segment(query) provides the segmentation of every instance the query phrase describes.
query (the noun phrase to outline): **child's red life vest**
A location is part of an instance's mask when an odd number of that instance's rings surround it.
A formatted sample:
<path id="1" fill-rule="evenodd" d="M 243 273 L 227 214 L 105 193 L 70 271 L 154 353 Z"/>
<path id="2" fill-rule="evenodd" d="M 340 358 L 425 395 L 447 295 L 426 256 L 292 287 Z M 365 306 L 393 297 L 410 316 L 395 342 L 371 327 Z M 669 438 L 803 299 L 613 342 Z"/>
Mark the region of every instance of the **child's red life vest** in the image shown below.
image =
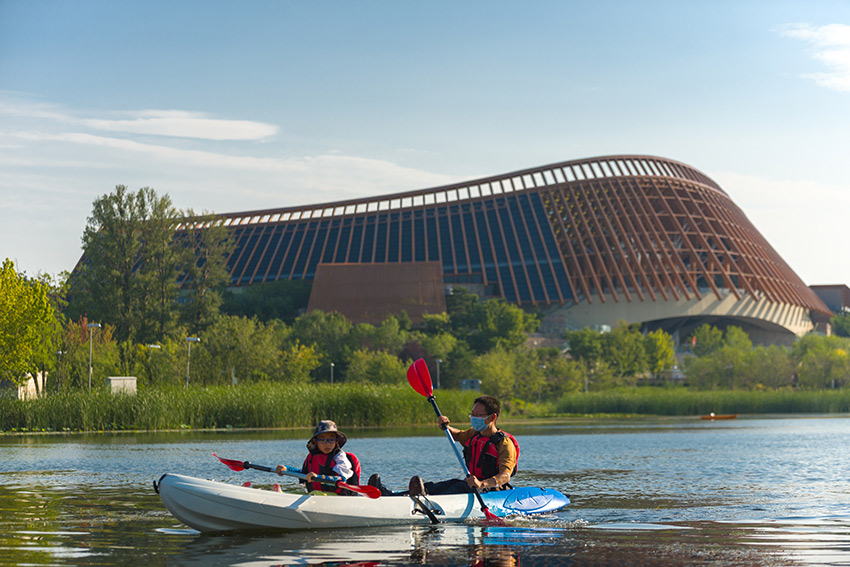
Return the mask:
<path id="1" fill-rule="evenodd" d="M 519 445 L 515 438 L 509 433 L 499 430 L 495 435 L 488 437 L 477 433 L 464 444 L 463 455 L 471 474 L 480 480 L 484 480 L 498 474 L 498 459 L 499 447 L 507 438 L 515 445 L 517 459 L 517 465 L 511 473 L 511 476 L 515 475 L 518 467 L 519 451 Z"/>
<path id="2" fill-rule="evenodd" d="M 326 455 L 320 452 L 308 454 L 302 466 L 302 473 L 314 472 L 316 474 L 330 476 L 340 476 L 333 470 L 334 458 L 339 452 L 339 448 Z M 347 452 L 345 454 L 354 472 L 348 479 L 342 479 L 349 484 L 360 485 L 361 468 L 359 460 L 354 454 Z M 312 482 L 307 485 L 307 491 L 317 490 L 328 492 L 344 493 L 351 494 L 349 491 L 335 487 L 332 485 L 321 484 L 317 482 Z"/>

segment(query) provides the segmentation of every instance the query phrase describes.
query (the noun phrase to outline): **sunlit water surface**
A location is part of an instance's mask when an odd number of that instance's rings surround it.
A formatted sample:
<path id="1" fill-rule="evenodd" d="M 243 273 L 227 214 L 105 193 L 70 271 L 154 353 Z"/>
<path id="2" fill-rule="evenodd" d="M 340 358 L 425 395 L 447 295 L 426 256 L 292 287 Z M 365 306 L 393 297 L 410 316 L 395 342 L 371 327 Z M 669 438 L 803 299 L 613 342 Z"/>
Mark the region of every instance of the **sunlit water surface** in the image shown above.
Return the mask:
<path id="1" fill-rule="evenodd" d="M 162 434 L 0 436 L 0 563 L 13 565 L 351 565 L 530 566 L 567 565 L 850 565 L 850 420 L 843 416 L 796 416 L 709 422 L 695 418 L 576 421 L 510 427 L 521 442 L 520 470 L 514 484 L 549 486 L 572 496 L 572 505 L 548 517 L 511 520 L 505 528 L 472 524 L 203 536 L 176 521 L 162 505 L 151 484 L 165 471 L 242 484 L 246 479 L 261 486 L 282 480 L 258 471 L 233 472 L 218 463 L 210 453 L 260 464 L 301 466 L 306 432 L 193 432 Z M 365 477 L 379 471 L 386 485 L 401 489 L 413 473 L 435 481 L 460 469 L 445 437 L 436 429 L 390 431 L 350 430 L 347 449 L 360 456 Z M 295 488 L 295 482 L 284 478 L 283 485 Z"/>

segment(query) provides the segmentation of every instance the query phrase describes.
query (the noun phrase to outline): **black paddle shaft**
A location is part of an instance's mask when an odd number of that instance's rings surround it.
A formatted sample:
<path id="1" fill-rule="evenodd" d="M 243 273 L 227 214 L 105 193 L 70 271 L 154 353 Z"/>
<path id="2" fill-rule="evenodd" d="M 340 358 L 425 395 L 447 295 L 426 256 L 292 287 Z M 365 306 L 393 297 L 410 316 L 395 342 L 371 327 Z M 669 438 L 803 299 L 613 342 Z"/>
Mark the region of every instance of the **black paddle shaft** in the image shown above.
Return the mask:
<path id="1" fill-rule="evenodd" d="M 275 470 L 269 467 L 260 465 L 256 465 L 251 463 L 245 460 L 242 464 L 244 468 L 254 469 L 266 472 L 275 472 Z"/>
<path id="2" fill-rule="evenodd" d="M 450 441 L 453 449 L 467 477 L 470 476 L 470 472 L 456 445 L 456 443 L 448 430 L 447 426 L 443 425 L 442 427 Z M 473 487 L 472 489 L 477 499 L 482 510 L 487 517 L 490 508 L 484 502 L 479 490 Z M 432 395 L 427 398 L 434 409 L 438 417 L 442 417 L 442 414 L 439 409 L 436 402 L 435 397 Z"/>

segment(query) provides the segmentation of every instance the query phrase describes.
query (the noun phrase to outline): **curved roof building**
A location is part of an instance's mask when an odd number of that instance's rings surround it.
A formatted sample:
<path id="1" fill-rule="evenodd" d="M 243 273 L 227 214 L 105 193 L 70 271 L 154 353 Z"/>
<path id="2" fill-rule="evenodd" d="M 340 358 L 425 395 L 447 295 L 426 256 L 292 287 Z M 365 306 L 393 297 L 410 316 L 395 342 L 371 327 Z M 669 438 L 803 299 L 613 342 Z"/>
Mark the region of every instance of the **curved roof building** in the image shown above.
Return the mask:
<path id="1" fill-rule="evenodd" d="M 283 279 L 314 280 L 310 307 L 341 311 L 355 320 L 372 320 L 405 308 L 413 318 L 444 309 L 446 292 L 455 286 L 466 286 L 485 298 L 499 297 L 514 303 L 543 310 L 543 330 L 554 336 L 566 329 L 628 321 L 683 334 L 702 323 L 742 325 L 757 341 L 774 342 L 810 331 L 815 321 L 829 316 L 830 311 L 788 266 L 717 183 L 689 165 L 657 157 L 625 155 L 569 161 L 436 188 L 342 202 L 220 215 L 238 243 L 229 261 L 233 287 Z"/>

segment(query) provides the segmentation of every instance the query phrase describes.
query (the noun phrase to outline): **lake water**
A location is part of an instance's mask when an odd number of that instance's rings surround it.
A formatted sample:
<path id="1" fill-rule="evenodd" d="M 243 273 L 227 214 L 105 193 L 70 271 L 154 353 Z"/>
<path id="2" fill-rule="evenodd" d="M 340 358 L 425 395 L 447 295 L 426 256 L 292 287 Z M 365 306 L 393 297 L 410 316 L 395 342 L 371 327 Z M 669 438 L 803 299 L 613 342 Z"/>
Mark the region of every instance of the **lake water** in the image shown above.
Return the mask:
<path id="1" fill-rule="evenodd" d="M 692 418 L 560 421 L 556 423 L 510 427 L 521 443 L 520 470 L 514 484 L 549 486 L 571 495 L 573 503 L 562 512 L 542 518 L 515 520 L 504 528 L 473 524 L 230 535 L 200 535 L 172 518 L 152 489 L 152 482 L 166 471 L 236 483 L 272 484 L 282 478 L 257 471 L 233 472 L 217 462 L 210 453 L 260 464 L 301 466 L 306 432 L 269 432 L 0 436 L 0 564 L 17 565 L 315 565 L 536 566 L 565 565 L 850 565 L 850 420 L 845 416 L 741 417 L 735 420 L 710 422 Z M 347 449 L 360 456 L 365 477 L 379 471 L 387 485 L 400 490 L 414 473 L 430 481 L 457 475 L 459 467 L 445 437 L 436 428 L 392 431 L 350 430 Z M 298 482 L 283 476 L 284 486 Z"/>

